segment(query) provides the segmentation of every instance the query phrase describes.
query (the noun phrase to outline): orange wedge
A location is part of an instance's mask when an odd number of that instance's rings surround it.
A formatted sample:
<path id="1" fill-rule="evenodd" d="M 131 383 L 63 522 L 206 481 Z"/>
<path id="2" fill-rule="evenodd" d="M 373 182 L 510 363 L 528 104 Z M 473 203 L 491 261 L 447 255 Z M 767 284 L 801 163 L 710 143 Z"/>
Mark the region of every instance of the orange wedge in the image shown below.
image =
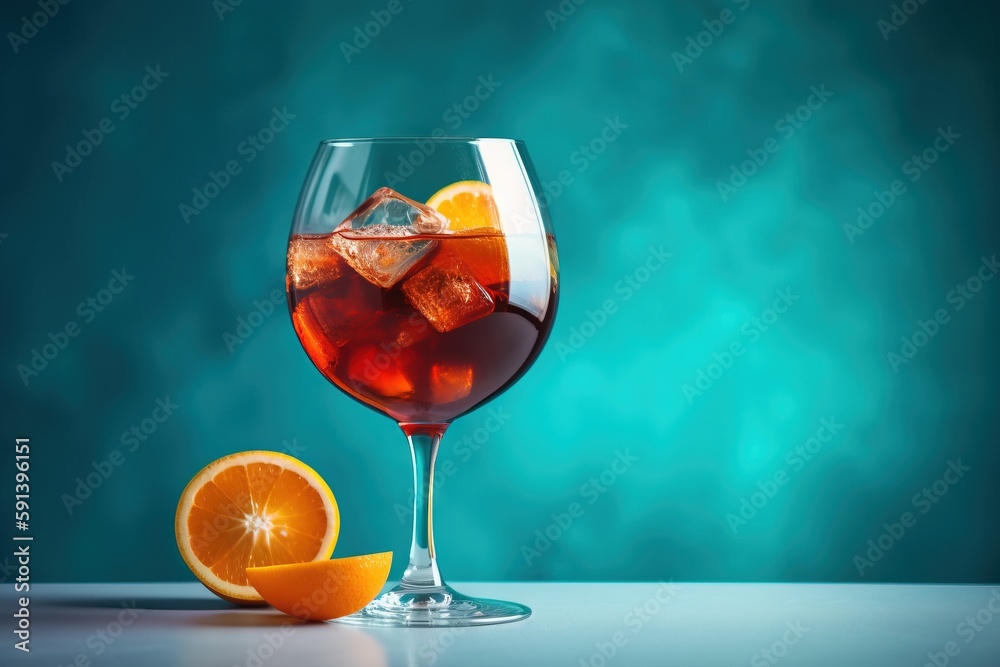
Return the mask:
<path id="1" fill-rule="evenodd" d="M 353 557 L 305 563 L 248 568 L 246 572 L 248 580 L 266 602 L 282 612 L 303 620 L 324 621 L 352 614 L 362 609 L 377 596 L 387 581 L 392 559 L 392 551 Z"/>
<path id="2" fill-rule="evenodd" d="M 266 451 L 247 451 L 220 458 L 202 469 L 189 483 L 182 493 L 176 512 L 175 531 L 178 547 L 186 564 L 203 584 L 222 598 L 241 604 L 261 604 L 264 600 L 247 581 L 246 568 L 329 559 L 338 537 L 340 524 L 338 507 L 332 491 L 316 472 L 297 459 L 281 453 Z"/>
<path id="3" fill-rule="evenodd" d="M 442 213 L 449 221 L 447 231 L 454 232 L 469 238 L 458 238 L 448 241 L 447 252 L 459 257 L 472 271 L 479 282 L 485 286 L 490 286 L 499 291 L 505 291 L 510 279 L 507 244 L 503 234 L 498 209 L 492 188 L 489 184 L 478 181 L 468 180 L 454 183 L 439 190 L 428 200 L 427 205 Z"/>
<path id="4" fill-rule="evenodd" d="M 466 231 L 487 228 L 501 230 L 500 219 L 492 188 L 489 184 L 472 180 L 452 183 L 438 191 L 427 201 L 427 205 L 441 213 L 449 220 L 449 231 Z"/>

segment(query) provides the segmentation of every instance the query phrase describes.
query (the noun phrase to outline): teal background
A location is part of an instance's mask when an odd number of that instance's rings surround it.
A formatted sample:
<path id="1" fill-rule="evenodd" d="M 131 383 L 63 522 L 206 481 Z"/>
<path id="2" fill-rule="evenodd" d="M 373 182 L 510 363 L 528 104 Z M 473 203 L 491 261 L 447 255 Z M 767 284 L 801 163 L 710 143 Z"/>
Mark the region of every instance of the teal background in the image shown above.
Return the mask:
<path id="1" fill-rule="evenodd" d="M 885 40 L 877 24 L 893 10 L 884 2 L 706 2 L 586 2 L 552 28 L 543 3 L 411 2 L 348 64 L 339 46 L 386 4 L 245 1 L 220 19 L 211 3 L 69 3 L 15 54 L 7 38 L 1 46 L 3 100 L 0 252 L 4 321 L 0 334 L 2 507 L 12 503 L 12 439 L 31 437 L 31 509 L 35 581 L 190 580 L 173 542 L 172 515 L 182 487 L 205 463 L 230 452 L 259 448 L 292 451 L 329 480 L 344 518 L 337 555 L 395 549 L 398 575 L 408 546 L 409 461 L 404 439 L 392 422 L 343 396 L 317 373 L 300 348 L 282 304 L 232 353 L 222 337 L 282 284 L 286 237 L 299 189 L 319 139 L 344 136 L 454 134 L 522 138 L 544 182 L 570 181 L 550 203 L 563 266 L 560 313 L 548 345 L 528 375 L 491 405 L 506 415 L 503 426 L 475 450 L 489 407 L 456 421 L 442 447 L 436 535 L 442 571 L 451 579 L 904 581 L 996 582 L 998 566 L 997 280 L 956 313 L 946 295 L 997 251 L 997 8 L 930 0 Z M 296 117 L 189 225 L 177 210 L 263 126 L 277 107 Z M 108 115 L 116 129 L 60 183 L 50 165 Z M 910 362 L 893 371 L 887 356 L 941 307 L 952 317 Z M 17 369 L 72 319 L 81 333 L 26 386 Z M 725 202 L 716 183 L 773 136 L 781 148 Z M 897 178 L 907 191 L 853 244 L 844 227 Z M 122 465 L 70 514 L 62 497 L 115 450 L 124 450 Z M 901 166 L 949 126 L 961 136 L 917 182 L 909 182 Z M 170 75 L 123 121 L 114 116 L 110 104 L 158 64 Z M 727 7 L 736 19 L 681 72 L 672 57 Z M 124 266 L 136 279 L 88 324 L 76 309 Z M 119 438 L 167 396 L 180 407 L 133 452 Z M 862 574 L 855 560 L 906 510 L 917 522 Z M 834 94 L 787 140 L 774 127 L 822 85 Z M 959 460 L 970 469 L 923 515 L 912 499 Z M 786 481 L 735 534 L 727 517 L 781 471 Z M 444 114 L 491 74 L 501 86 L 458 126 Z M 799 471 L 785 456 L 817 433 L 824 418 L 843 426 Z M 577 152 L 617 117 L 628 127 L 591 162 Z M 753 324 L 782 288 L 800 297 L 764 331 Z M 601 494 L 587 481 L 609 469 L 619 451 L 637 459 Z M 35 3 L 11 1 L 0 10 L 2 32 L 16 31 Z M 655 273 L 634 273 L 660 245 L 672 258 Z M 745 349 L 724 372 L 707 366 L 736 341 Z M 718 376 L 702 395 L 684 396 L 701 369 Z M 566 530 L 549 526 L 576 501 L 583 511 Z M 616 309 L 599 328 L 585 323 L 609 298 Z M 618 284 L 627 274 L 648 279 L 628 300 Z"/>

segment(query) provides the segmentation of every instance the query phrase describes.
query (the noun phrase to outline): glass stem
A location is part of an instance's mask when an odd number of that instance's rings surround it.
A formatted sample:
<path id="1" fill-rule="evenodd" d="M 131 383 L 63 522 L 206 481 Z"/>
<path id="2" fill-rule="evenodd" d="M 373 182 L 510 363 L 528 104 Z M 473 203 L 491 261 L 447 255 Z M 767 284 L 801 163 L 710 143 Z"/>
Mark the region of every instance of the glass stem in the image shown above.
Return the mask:
<path id="1" fill-rule="evenodd" d="M 436 562 L 433 538 L 433 502 L 434 468 L 440 441 L 449 424 L 419 424 L 401 423 L 400 425 L 407 437 L 411 451 L 414 485 L 413 516 L 413 531 L 408 566 L 401 579 L 400 588 L 439 588 L 445 586 Z"/>

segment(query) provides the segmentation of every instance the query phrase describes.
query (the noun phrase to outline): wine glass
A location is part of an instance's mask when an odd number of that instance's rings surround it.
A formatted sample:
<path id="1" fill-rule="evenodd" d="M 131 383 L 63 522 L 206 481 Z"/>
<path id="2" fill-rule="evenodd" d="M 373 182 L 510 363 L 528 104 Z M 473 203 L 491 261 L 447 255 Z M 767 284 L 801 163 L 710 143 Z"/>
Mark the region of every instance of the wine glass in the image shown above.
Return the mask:
<path id="1" fill-rule="evenodd" d="M 404 626 L 456 626 L 508 622 L 528 617 L 531 610 L 521 604 L 463 596 L 446 585 L 436 562 L 432 524 L 434 463 L 441 439 L 451 422 L 499 395 L 525 372 L 542 349 L 555 317 L 558 289 L 558 263 L 554 239 L 539 186 L 523 142 L 506 139 L 432 137 L 328 140 L 321 143 L 305 181 L 294 218 L 288 247 L 286 284 L 292 321 L 303 348 L 320 372 L 348 395 L 396 420 L 410 443 L 414 480 L 413 529 L 409 563 L 399 584 L 344 621 L 361 624 Z"/>

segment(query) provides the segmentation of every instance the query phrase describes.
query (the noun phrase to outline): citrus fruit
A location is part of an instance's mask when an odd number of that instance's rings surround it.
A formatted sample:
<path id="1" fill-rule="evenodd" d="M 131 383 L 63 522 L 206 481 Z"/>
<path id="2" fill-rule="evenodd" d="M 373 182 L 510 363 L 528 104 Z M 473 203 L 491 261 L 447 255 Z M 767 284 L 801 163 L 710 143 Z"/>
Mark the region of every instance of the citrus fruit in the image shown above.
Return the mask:
<path id="1" fill-rule="evenodd" d="M 323 621 L 341 617 L 359 611 L 379 594 L 388 577 L 392 559 L 392 551 L 359 556 L 314 562 L 248 568 L 246 572 L 248 580 L 266 602 L 284 613 L 304 620 Z"/>
<path id="2" fill-rule="evenodd" d="M 454 183 L 441 189 L 428 200 L 427 205 L 439 211 L 449 220 L 447 232 L 455 232 L 467 238 L 456 238 L 450 241 L 446 253 L 458 258 L 461 266 L 468 268 L 482 286 L 490 286 L 499 291 L 505 291 L 510 277 L 507 243 L 502 231 L 499 213 L 492 188 L 489 184 L 477 181 L 468 180 Z"/>
<path id="3" fill-rule="evenodd" d="M 186 486 L 178 504 L 175 520 L 175 531 L 178 547 L 186 564 L 203 584 L 222 598 L 242 604 L 261 604 L 263 599 L 247 581 L 246 568 L 251 567 L 329 559 L 339 534 L 340 521 L 336 499 L 328 486 L 315 471 L 297 459 L 281 453 L 268 451 L 247 451 L 226 456 L 206 465 Z"/>
<path id="4" fill-rule="evenodd" d="M 489 184 L 472 180 L 467 180 L 450 184 L 437 192 L 427 201 L 427 205 L 435 209 L 449 220 L 449 231 L 466 231 L 487 228 L 501 230 L 500 219 L 492 188 Z"/>

